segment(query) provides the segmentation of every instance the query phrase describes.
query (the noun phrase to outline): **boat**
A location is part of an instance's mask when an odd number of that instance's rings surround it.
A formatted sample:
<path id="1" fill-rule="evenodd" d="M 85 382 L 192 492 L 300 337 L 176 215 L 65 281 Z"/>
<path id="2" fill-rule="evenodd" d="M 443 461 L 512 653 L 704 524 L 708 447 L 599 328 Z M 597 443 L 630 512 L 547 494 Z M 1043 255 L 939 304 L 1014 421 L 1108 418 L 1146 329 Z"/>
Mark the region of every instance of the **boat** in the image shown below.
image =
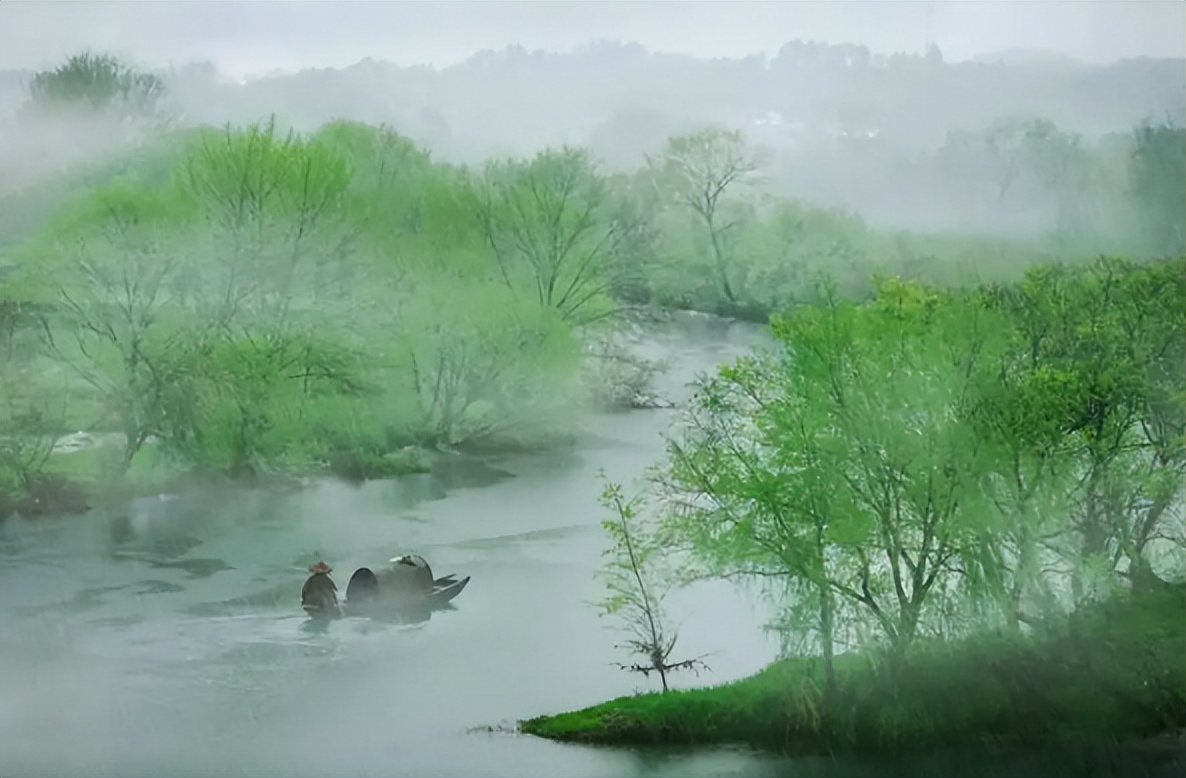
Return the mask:
<path id="1" fill-rule="evenodd" d="M 418 555 L 410 554 L 390 559 L 388 568 L 377 572 L 367 567 L 358 568 L 351 577 L 347 586 L 344 600 L 338 600 L 336 583 L 329 577 L 333 569 L 321 559 L 309 568 L 310 575 L 302 589 L 302 607 L 312 618 L 332 618 L 344 615 L 362 615 L 385 611 L 421 611 L 446 607 L 468 584 L 470 577 L 459 578 L 455 573 L 435 579 L 426 560 Z"/>

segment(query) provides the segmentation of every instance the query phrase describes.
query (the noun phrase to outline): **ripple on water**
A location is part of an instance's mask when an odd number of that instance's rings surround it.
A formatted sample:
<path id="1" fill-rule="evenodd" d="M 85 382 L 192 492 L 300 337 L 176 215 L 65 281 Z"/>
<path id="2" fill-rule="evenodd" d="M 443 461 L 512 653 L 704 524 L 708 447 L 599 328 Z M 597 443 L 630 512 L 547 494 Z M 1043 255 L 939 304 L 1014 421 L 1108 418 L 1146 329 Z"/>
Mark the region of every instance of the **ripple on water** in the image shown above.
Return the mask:
<path id="1" fill-rule="evenodd" d="M 183 559 L 150 561 L 151 566 L 158 568 L 175 569 L 184 570 L 191 578 L 206 578 L 222 571 L 235 569 L 223 560 L 208 558 L 181 558 Z"/>

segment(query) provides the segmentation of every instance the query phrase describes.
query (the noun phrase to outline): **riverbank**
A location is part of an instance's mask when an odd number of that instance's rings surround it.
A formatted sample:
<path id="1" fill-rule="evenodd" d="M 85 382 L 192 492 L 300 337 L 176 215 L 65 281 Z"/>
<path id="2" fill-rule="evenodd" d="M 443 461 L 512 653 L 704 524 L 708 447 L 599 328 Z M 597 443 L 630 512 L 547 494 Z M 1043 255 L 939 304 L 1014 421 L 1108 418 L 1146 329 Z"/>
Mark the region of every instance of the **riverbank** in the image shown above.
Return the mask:
<path id="1" fill-rule="evenodd" d="M 101 442 L 90 446 L 54 451 L 48 456 L 42 468 L 18 499 L 4 499 L 0 493 L 0 521 L 14 513 L 27 517 L 84 513 L 105 502 L 179 491 L 210 484 L 271 485 L 281 487 L 301 483 L 309 478 L 329 476 L 352 482 L 430 472 L 437 461 L 447 454 L 411 445 L 389 453 L 356 452 L 300 467 L 236 476 L 193 468 L 181 467 L 158 454 L 154 445 L 145 446 L 122 476 L 111 476 L 111 461 L 120 455 L 119 448 Z M 92 437 L 79 432 L 74 437 Z"/>
<path id="2" fill-rule="evenodd" d="M 817 658 L 787 658 L 742 681 L 711 688 L 624 697 L 582 710 L 521 721 L 521 732 L 560 741 L 609 745 L 684 744 L 707 745 L 737 743 L 794 755 L 827 755 L 898 752 L 967 746 L 1069 748 L 1151 742 L 1186 725 L 1186 589 L 1181 586 L 1137 596 L 1124 595 L 1088 608 L 1028 636 L 993 631 L 949 643 L 921 644 L 895 669 L 876 651 L 852 654 L 837 658 L 837 691 L 833 699 L 825 699 L 823 663 Z"/>

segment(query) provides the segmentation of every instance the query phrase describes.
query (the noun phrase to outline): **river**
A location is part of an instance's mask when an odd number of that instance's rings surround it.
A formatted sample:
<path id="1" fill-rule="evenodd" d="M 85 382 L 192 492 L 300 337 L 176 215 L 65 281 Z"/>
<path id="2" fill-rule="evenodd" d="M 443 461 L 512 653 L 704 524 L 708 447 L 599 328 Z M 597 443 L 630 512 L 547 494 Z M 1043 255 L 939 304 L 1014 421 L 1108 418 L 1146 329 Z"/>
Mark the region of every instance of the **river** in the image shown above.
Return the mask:
<path id="1" fill-rule="evenodd" d="M 586 706 L 658 683 L 616 668 L 622 636 L 588 604 L 603 593 L 593 576 L 604 548 L 599 472 L 629 485 L 660 457 L 671 410 L 595 415 L 579 444 L 562 454 L 459 459 L 425 475 L 351 485 L 327 478 L 298 491 L 252 489 L 137 499 L 123 509 L 36 521 L 8 520 L 0 530 L 0 776 L 460 776 L 754 776 L 955 774 L 951 760 L 902 766 L 825 759 L 787 760 L 731 748 L 695 751 L 609 749 L 562 745 L 497 729 L 520 718 Z M 341 587 L 355 566 L 378 564 L 405 551 L 423 554 L 439 575 L 452 572 L 473 577 L 453 608 L 410 626 L 349 617 L 317 630 L 298 607 L 306 567 L 320 554 L 334 566 Z M 674 677 L 674 686 L 724 682 L 752 674 L 775 657 L 778 641 L 760 628 L 769 615 L 755 598 L 727 583 L 702 584 L 671 599 L 670 614 L 683 622 L 676 658 L 706 654 L 711 673 Z M 656 330 L 638 348 L 672 362 L 658 382 L 659 393 L 679 401 L 695 374 L 740 353 L 763 337 L 755 325 L 689 315 Z M 1004 760 L 998 774 L 1021 775 L 1032 761 Z"/>

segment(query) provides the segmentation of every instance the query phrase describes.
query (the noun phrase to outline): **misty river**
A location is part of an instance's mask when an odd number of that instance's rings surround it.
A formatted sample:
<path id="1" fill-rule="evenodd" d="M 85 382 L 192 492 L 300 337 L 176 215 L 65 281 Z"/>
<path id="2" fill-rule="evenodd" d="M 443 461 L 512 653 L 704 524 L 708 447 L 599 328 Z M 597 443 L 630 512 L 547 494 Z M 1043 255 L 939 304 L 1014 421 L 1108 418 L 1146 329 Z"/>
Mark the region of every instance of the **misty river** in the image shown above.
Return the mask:
<path id="1" fill-rule="evenodd" d="M 658 684 L 612 665 L 630 658 L 615 646 L 623 637 L 588 604 L 604 594 L 593 576 L 607 541 L 600 527 L 599 470 L 628 486 L 661 457 L 671 410 L 594 415 L 582 440 L 566 453 L 463 459 L 426 475 L 351 485 L 327 478 L 298 491 L 256 489 L 137 499 L 124 510 L 38 521 L 9 520 L 0 527 L 0 776 L 575 776 L 715 776 L 956 774 L 948 764 L 893 766 L 819 759 L 787 760 L 730 748 L 681 751 L 596 748 L 562 745 L 497 729 L 522 718 L 585 706 Z M 332 565 L 341 590 L 353 569 L 411 551 L 426 556 L 436 573 L 473 576 L 454 606 L 417 625 L 348 618 L 316 630 L 299 607 L 299 589 L 318 552 Z M 676 658 L 706 654 L 711 673 L 673 676 L 676 687 L 730 681 L 755 672 L 775 658 L 779 642 L 760 628 L 770 615 L 756 597 L 725 582 L 673 594 L 668 612 L 683 624 Z M 639 347 L 647 357 L 669 356 L 670 368 L 656 381 L 659 394 L 680 400 L 695 374 L 739 353 L 763 337 L 756 325 L 688 315 L 655 330 Z M 1029 763 L 999 764 L 1000 774 L 1019 775 Z"/>

